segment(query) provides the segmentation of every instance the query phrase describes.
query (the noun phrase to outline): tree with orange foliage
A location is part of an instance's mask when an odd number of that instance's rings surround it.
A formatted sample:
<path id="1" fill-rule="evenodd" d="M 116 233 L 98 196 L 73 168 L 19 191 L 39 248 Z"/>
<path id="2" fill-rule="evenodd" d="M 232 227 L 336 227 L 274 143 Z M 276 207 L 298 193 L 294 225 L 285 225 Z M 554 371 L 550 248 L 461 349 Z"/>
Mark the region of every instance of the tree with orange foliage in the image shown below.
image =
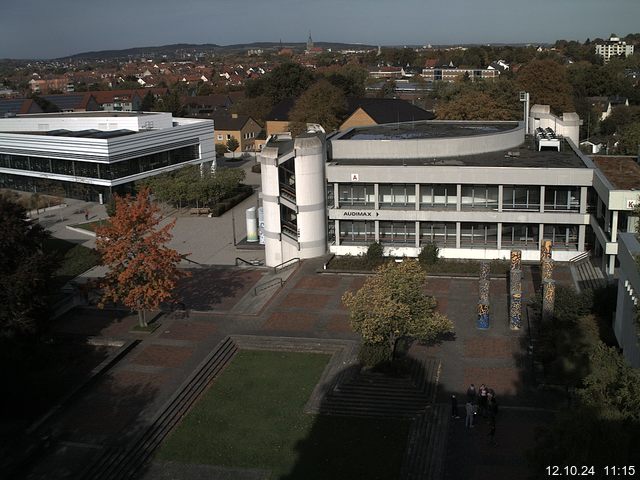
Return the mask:
<path id="1" fill-rule="evenodd" d="M 105 225 L 96 229 L 96 247 L 101 256 L 103 265 L 107 266 L 109 270 L 102 283 L 103 293 L 100 306 L 109 301 L 120 302 L 138 313 L 140 327 L 147 327 L 146 311 L 156 309 L 164 302 L 171 299 L 178 279 L 188 274 L 177 267 L 182 257 L 178 252 L 167 247 L 166 243 L 172 238 L 171 231 L 175 224 L 175 220 L 158 229 L 161 218 L 159 206 L 149 199 L 150 190 L 146 187 L 140 190 L 134 199 L 128 194 L 124 197 L 115 197 L 115 213 Z"/>

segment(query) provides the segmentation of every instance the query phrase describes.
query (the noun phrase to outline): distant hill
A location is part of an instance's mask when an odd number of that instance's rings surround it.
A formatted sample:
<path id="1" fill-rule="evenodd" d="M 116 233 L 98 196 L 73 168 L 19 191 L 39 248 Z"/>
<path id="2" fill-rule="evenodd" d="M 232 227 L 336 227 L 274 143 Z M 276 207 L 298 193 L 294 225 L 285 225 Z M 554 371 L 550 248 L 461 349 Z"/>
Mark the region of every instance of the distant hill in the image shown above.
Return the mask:
<path id="1" fill-rule="evenodd" d="M 263 42 L 255 42 L 251 43 L 227 45 L 226 46 L 215 44 L 175 44 L 159 46 L 141 47 L 136 47 L 127 49 L 84 52 L 68 56 L 61 57 L 60 59 L 104 59 L 125 58 L 131 56 L 135 57 L 152 54 L 157 56 L 168 55 L 174 55 L 177 51 L 194 52 L 232 53 L 250 49 L 277 49 L 281 46 L 285 48 L 302 49 L 306 48 L 306 43 L 301 42 L 297 43 Z M 338 50 L 349 49 L 371 49 L 377 47 L 372 45 L 325 42 L 314 42 L 314 45 L 326 49 Z"/>

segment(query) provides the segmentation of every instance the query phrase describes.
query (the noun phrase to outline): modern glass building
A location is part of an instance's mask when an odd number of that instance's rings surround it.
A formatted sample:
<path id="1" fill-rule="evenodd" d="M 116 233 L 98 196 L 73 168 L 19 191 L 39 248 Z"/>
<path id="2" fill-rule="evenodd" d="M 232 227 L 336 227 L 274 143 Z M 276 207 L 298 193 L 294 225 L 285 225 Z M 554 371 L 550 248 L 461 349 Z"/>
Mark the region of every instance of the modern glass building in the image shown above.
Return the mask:
<path id="1" fill-rule="evenodd" d="M 33 192 L 46 193 L 94 201 L 106 201 L 112 192 L 128 192 L 136 180 L 188 165 L 215 161 L 213 121 L 209 120 L 174 118 L 169 113 L 83 112 L 25 115 L 0 119 L 0 188 L 9 188 Z"/>

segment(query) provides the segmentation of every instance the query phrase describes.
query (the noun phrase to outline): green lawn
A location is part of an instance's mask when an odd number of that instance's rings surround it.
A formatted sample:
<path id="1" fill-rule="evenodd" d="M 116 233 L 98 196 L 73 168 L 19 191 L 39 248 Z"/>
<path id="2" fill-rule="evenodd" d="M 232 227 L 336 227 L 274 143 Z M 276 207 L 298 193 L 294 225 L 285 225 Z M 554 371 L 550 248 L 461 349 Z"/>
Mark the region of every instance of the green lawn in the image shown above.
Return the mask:
<path id="1" fill-rule="evenodd" d="M 241 351 L 165 442 L 158 453 L 159 459 L 190 463 L 271 470 L 273 479 L 337 480 L 376 479 L 392 479 L 398 476 L 409 427 L 409 422 L 309 415 L 303 413 L 303 408 L 329 359 L 329 355 L 283 352 Z"/>
<path id="2" fill-rule="evenodd" d="M 54 282 L 58 287 L 62 287 L 65 283 L 98 264 L 99 257 L 95 250 L 70 242 L 60 239 L 51 237 L 45 242 L 45 250 L 51 253 L 54 253 L 60 262 L 60 266 L 54 275 Z"/>

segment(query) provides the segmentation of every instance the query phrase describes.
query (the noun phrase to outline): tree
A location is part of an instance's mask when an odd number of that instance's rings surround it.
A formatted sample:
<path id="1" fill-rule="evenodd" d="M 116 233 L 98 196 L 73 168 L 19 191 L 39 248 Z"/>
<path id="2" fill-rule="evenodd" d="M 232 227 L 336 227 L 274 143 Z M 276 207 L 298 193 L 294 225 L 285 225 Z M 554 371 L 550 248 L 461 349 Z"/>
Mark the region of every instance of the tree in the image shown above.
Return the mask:
<path id="1" fill-rule="evenodd" d="M 116 213 L 107 224 L 96 229 L 96 247 L 102 258 L 101 262 L 109 269 L 102 282 L 103 294 L 100 306 L 109 301 L 122 303 L 138 313 L 140 327 L 147 327 L 146 311 L 156 309 L 163 303 L 171 299 L 178 279 L 187 274 L 177 268 L 182 256 L 165 245 L 172 237 L 170 232 L 175 224 L 175 220 L 160 228 L 161 216 L 159 206 L 149 199 L 149 188 L 143 187 L 133 199 L 129 194 L 125 197 L 116 197 Z"/>
<path id="2" fill-rule="evenodd" d="M 338 128 L 342 116 L 346 110 L 346 100 L 341 89 L 332 85 L 326 80 L 323 79 L 314 84 L 306 91 L 305 91 L 295 103 L 290 115 L 291 123 L 306 126 L 307 123 L 317 123 L 323 126 L 326 131 L 332 131 Z M 304 130 L 304 128 L 292 128 L 292 131 L 300 130 Z"/>
<path id="3" fill-rule="evenodd" d="M 350 313 L 350 322 L 353 330 L 361 334 L 366 344 L 388 344 L 390 348 L 390 359 L 393 359 L 396 343 L 399 338 L 407 336 L 424 341 L 433 341 L 445 334 L 454 332 L 453 323 L 443 315 L 435 311 L 437 301 L 432 297 L 425 295 L 426 274 L 415 260 L 405 260 L 401 263 L 389 263 L 381 266 L 373 277 L 368 278 L 363 287 L 354 293 L 349 291 L 341 298 Z"/>
<path id="4" fill-rule="evenodd" d="M 548 59 L 546 60 L 533 60 L 521 68 L 518 72 L 517 81 L 521 88 L 529 92 L 531 97 L 532 104 L 541 104 L 550 105 L 551 110 L 557 113 L 570 112 L 575 111 L 573 100 L 573 90 L 569 80 L 566 68 L 553 60 Z"/>
<path id="5" fill-rule="evenodd" d="M 618 148 L 619 153 L 629 155 L 636 155 L 640 153 L 640 122 L 635 122 L 625 127 L 620 133 L 620 138 Z"/>
<path id="6" fill-rule="evenodd" d="M 437 118 L 443 120 L 514 120 L 514 115 L 510 109 L 500 105 L 487 93 L 470 90 L 462 93 L 453 100 L 442 104 L 437 107 Z"/>
<path id="7" fill-rule="evenodd" d="M 216 156 L 219 157 L 223 157 L 224 155 L 228 150 L 227 146 L 223 144 L 216 143 L 215 146 Z"/>
<path id="8" fill-rule="evenodd" d="M 155 97 L 149 90 L 144 97 L 140 105 L 140 111 L 146 111 L 144 112 L 154 111 L 156 107 L 156 102 Z"/>
<path id="9" fill-rule="evenodd" d="M 50 278 L 57 264 L 51 255 L 44 253 L 45 242 L 50 236 L 39 224 L 26 220 L 26 209 L 0 195 L 0 268 L 0 338 L 28 337 L 37 334 L 46 320 L 47 306 L 45 295 L 49 292 Z"/>
<path id="10" fill-rule="evenodd" d="M 239 143 L 237 139 L 236 138 L 232 136 L 227 142 L 226 144 L 227 148 L 230 152 L 235 152 L 238 147 L 239 147 Z"/>
<path id="11" fill-rule="evenodd" d="M 247 97 L 252 98 L 265 95 L 271 99 L 272 104 L 275 104 L 286 98 L 298 97 L 303 92 L 313 83 L 314 79 L 313 73 L 306 68 L 300 65 L 289 61 L 275 67 L 272 71 L 260 78 L 247 83 L 245 91 Z"/>
<path id="12" fill-rule="evenodd" d="M 396 89 L 396 84 L 395 80 L 392 79 L 385 81 L 381 88 L 377 93 L 377 97 L 382 98 L 394 98 Z"/>

